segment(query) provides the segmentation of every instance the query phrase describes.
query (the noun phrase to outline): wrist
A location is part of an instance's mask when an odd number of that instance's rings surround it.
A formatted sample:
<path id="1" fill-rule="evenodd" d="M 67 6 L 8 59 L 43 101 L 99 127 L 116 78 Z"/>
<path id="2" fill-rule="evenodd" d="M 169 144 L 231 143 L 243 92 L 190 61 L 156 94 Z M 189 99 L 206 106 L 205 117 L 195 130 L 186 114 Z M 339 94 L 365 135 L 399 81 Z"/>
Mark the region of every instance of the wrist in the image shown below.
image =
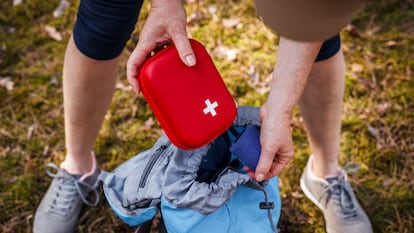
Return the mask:
<path id="1" fill-rule="evenodd" d="M 298 98 L 293 98 L 294 94 L 292 93 L 287 93 L 286 91 L 282 90 L 278 90 L 278 88 L 273 88 L 270 92 L 270 93 L 266 101 L 266 107 L 268 111 L 269 112 L 274 116 L 282 117 L 291 118 L 295 106 L 297 101 L 295 100 Z"/>
<path id="2" fill-rule="evenodd" d="M 165 6 L 173 3 L 176 4 L 181 4 L 181 5 L 183 4 L 183 0 L 151 0 L 151 6 L 154 7 Z"/>
<path id="3" fill-rule="evenodd" d="M 292 118 L 293 108 L 291 109 L 287 107 L 284 107 L 278 106 L 278 103 L 276 103 L 269 101 L 269 98 L 268 100 L 262 107 L 260 111 L 261 118 L 263 118 L 267 116 L 271 116 L 271 118 L 278 119 L 280 120 L 278 121 L 283 121 L 290 122 Z"/>

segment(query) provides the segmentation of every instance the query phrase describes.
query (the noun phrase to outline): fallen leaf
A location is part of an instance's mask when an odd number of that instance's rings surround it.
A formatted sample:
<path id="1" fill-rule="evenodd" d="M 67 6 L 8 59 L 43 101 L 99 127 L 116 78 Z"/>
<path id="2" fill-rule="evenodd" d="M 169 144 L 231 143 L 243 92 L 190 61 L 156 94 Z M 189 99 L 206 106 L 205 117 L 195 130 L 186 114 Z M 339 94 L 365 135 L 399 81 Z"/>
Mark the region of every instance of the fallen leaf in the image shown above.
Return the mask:
<path id="1" fill-rule="evenodd" d="M 56 73 L 55 75 L 53 75 L 50 81 L 50 84 L 54 85 L 58 85 L 59 83 L 59 77 Z"/>
<path id="2" fill-rule="evenodd" d="M 128 85 L 127 86 L 122 83 L 117 83 L 115 88 L 119 90 L 126 91 L 130 91 L 132 90 L 132 86 Z"/>
<path id="3" fill-rule="evenodd" d="M 154 126 L 155 122 L 153 118 L 154 117 L 150 117 L 144 122 L 143 127 L 145 130 L 149 130 Z"/>
<path id="4" fill-rule="evenodd" d="M 366 34 L 369 36 L 371 36 L 375 34 L 381 30 L 381 27 L 379 26 L 375 26 L 366 31 Z"/>
<path id="5" fill-rule="evenodd" d="M 44 148 L 42 153 L 42 157 L 45 157 L 47 154 L 49 150 L 49 145 L 46 145 Z"/>
<path id="6" fill-rule="evenodd" d="M 3 87 L 4 87 L 9 91 L 13 90 L 14 86 L 14 82 L 10 80 L 12 79 L 9 77 L 3 77 L 5 78 L 0 78 L 0 86 Z"/>
<path id="7" fill-rule="evenodd" d="M 248 80 L 248 84 L 255 89 L 256 92 L 261 94 L 265 94 L 269 92 L 270 90 L 270 82 L 273 76 L 272 73 L 269 74 L 263 78 L 264 77 L 260 77 L 260 75 L 256 73 L 252 74 L 250 74 L 251 79 Z"/>
<path id="8" fill-rule="evenodd" d="M 385 44 L 385 46 L 389 47 L 393 47 L 397 45 L 397 42 L 393 40 L 389 40 L 391 41 L 387 41 Z"/>
<path id="9" fill-rule="evenodd" d="M 13 6 L 15 6 L 19 5 L 23 3 L 23 0 L 13 0 Z"/>
<path id="10" fill-rule="evenodd" d="M 345 30 L 349 32 L 349 34 L 350 34 L 356 37 L 360 37 L 361 35 L 361 34 L 357 28 L 353 25 L 352 24 L 348 24 L 345 29 Z"/>
<path id="11" fill-rule="evenodd" d="M 409 66 L 407 64 L 406 69 L 405 76 L 409 79 L 407 80 L 411 80 L 411 78 L 413 74 L 413 73 Z"/>
<path id="12" fill-rule="evenodd" d="M 391 104 L 389 103 L 382 103 L 380 104 L 375 108 L 376 112 L 380 115 L 384 115 L 384 114 L 391 106 Z"/>
<path id="13" fill-rule="evenodd" d="M 258 80 L 259 79 L 259 75 L 256 71 L 256 66 L 254 65 L 250 65 L 248 72 L 249 77 L 254 81 Z"/>
<path id="14" fill-rule="evenodd" d="M 364 68 L 363 65 L 357 63 L 353 63 L 351 66 L 351 71 L 354 73 L 360 73 L 362 72 Z"/>
<path id="15" fill-rule="evenodd" d="M 232 61 L 236 59 L 237 59 L 237 54 L 238 56 L 239 50 L 237 49 L 230 48 L 223 46 L 218 46 L 213 52 L 214 55 L 218 57 L 221 57 L 226 56 L 227 58 L 227 60 Z"/>
<path id="16" fill-rule="evenodd" d="M 384 180 L 383 183 L 383 187 L 386 187 L 392 184 L 393 182 L 394 181 L 390 178 L 388 178 Z"/>
<path id="17" fill-rule="evenodd" d="M 229 49 L 226 53 L 227 59 L 231 61 L 236 59 L 239 52 L 239 50 L 237 49 Z"/>
<path id="18" fill-rule="evenodd" d="M 202 12 L 198 11 L 196 11 L 192 13 L 188 16 L 187 21 L 187 22 L 189 25 L 193 25 L 196 24 L 202 20 L 203 20 L 204 16 L 203 16 Z"/>
<path id="19" fill-rule="evenodd" d="M 63 38 L 62 37 L 61 33 L 56 30 L 56 28 L 48 25 L 47 24 L 44 28 L 46 32 L 49 36 L 50 37 L 55 40 L 58 41 L 62 41 Z"/>
<path id="20" fill-rule="evenodd" d="M 371 136 L 373 136 L 378 142 L 380 139 L 379 131 L 377 129 L 370 125 L 368 125 L 367 129 Z"/>
<path id="21" fill-rule="evenodd" d="M 19 177 L 18 176 L 14 176 L 8 180 L 8 183 L 12 184 L 18 181 L 19 179 Z"/>
<path id="22" fill-rule="evenodd" d="M 302 193 L 298 191 L 295 191 L 291 193 L 292 197 L 295 198 L 299 198 L 297 199 L 302 198 L 304 197 Z"/>
<path id="23" fill-rule="evenodd" d="M 235 27 L 239 24 L 240 20 L 237 18 L 233 18 L 229 19 L 223 19 L 222 22 L 224 27 L 227 28 L 231 28 Z"/>
<path id="24" fill-rule="evenodd" d="M 363 109 L 362 109 L 359 115 L 360 118 L 363 119 L 368 119 L 369 117 L 370 115 L 371 117 L 371 110 L 367 108 Z"/>
<path id="25" fill-rule="evenodd" d="M 214 15 L 217 11 L 217 7 L 212 5 L 207 7 L 209 8 L 208 9 L 209 13 Z"/>
<path id="26" fill-rule="evenodd" d="M 36 128 L 34 127 L 36 126 L 33 125 L 29 126 L 27 134 L 27 139 L 30 139 L 32 137 L 34 129 Z"/>

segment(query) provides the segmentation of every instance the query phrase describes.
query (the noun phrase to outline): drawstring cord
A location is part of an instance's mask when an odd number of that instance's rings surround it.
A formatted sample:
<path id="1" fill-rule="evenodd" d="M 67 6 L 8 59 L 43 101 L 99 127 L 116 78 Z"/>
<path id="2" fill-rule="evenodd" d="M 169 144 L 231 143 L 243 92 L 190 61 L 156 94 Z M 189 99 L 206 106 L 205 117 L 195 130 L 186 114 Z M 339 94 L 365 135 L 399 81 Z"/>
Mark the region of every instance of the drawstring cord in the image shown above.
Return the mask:
<path id="1" fill-rule="evenodd" d="M 274 207 L 274 203 L 273 202 L 269 202 L 268 198 L 268 194 L 266 190 L 263 188 L 262 190 L 264 194 L 265 198 L 265 202 L 261 202 L 260 205 L 260 209 L 266 209 L 267 211 L 268 218 L 271 225 L 272 229 L 275 233 L 278 233 L 279 232 L 275 223 L 273 220 L 273 217 L 271 211 Z"/>
<path id="2" fill-rule="evenodd" d="M 258 190 L 262 191 L 264 195 L 264 202 L 260 202 L 259 207 L 261 209 L 266 209 L 267 211 L 268 218 L 272 229 L 275 233 L 278 233 L 279 232 L 277 228 L 277 226 L 273 219 L 273 214 L 272 216 L 271 210 L 275 207 L 273 202 L 269 201 L 269 199 L 267 191 L 264 186 L 264 184 L 266 181 L 260 183 L 252 179 L 250 179 L 245 185 L 244 183 L 245 186 Z"/>

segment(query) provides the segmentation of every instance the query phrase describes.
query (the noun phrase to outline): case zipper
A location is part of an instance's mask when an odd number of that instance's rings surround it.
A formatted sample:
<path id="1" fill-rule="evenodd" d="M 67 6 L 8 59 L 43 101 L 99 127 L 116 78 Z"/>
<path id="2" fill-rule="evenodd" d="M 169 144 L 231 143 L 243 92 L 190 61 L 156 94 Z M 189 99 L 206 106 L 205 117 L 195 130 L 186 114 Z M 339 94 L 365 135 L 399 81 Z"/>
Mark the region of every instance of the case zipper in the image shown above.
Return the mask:
<path id="1" fill-rule="evenodd" d="M 147 164 L 143 171 L 143 175 L 141 177 L 139 184 L 139 188 L 144 188 L 149 175 L 156 162 L 158 159 L 168 146 L 170 143 L 162 145 L 157 149 L 156 150 L 154 155 L 150 157 L 150 159 Z"/>

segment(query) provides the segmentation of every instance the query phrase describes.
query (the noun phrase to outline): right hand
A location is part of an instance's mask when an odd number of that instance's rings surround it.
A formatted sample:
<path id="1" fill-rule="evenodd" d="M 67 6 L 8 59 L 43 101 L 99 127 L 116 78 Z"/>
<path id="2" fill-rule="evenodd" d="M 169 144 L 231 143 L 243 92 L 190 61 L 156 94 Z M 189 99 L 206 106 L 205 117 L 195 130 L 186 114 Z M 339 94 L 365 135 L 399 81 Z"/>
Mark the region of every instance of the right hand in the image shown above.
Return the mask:
<path id="1" fill-rule="evenodd" d="M 138 69 L 144 61 L 147 55 L 160 44 L 169 40 L 172 40 L 176 47 L 182 61 L 188 66 L 193 66 L 196 62 L 195 56 L 188 38 L 186 28 L 186 13 L 181 0 L 152 0 L 151 7 L 149 15 L 140 35 L 138 43 L 129 58 L 127 64 L 127 80 L 137 93 L 141 90 L 140 89 L 137 78 L 139 74 Z"/>

